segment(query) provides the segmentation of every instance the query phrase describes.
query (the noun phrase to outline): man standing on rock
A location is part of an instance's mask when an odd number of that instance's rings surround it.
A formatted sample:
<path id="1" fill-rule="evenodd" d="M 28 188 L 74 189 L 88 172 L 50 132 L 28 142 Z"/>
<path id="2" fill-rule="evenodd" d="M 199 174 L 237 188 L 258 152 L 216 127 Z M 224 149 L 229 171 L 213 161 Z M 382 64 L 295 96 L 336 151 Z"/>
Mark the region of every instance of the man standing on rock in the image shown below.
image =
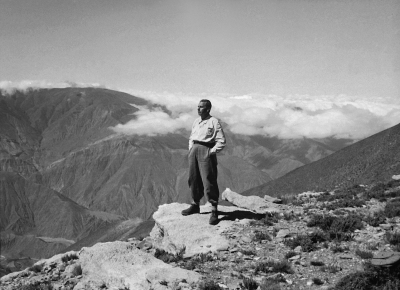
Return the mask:
<path id="1" fill-rule="evenodd" d="M 193 202 L 189 208 L 182 211 L 182 215 L 186 216 L 193 214 L 200 213 L 200 200 L 205 194 L 212 207 L 212 212 L 209 222 L 212 226 L 218 223 L 218 214 L 217 209 L 219 197 L 219 191 L 217 181 L 217 158 L 216 153 L 220 152 L 225 146 L 226 142 L 224 133 L 221 125 L 218 119 L 210 115 L 210 111 L 212 106 L 209 100 L 204 99 L 199 101 L 198 110 L 198 114 L 200 117 L 195 120 L 192 126 L 192 131 L 189 140 L 189 185 Z"/>

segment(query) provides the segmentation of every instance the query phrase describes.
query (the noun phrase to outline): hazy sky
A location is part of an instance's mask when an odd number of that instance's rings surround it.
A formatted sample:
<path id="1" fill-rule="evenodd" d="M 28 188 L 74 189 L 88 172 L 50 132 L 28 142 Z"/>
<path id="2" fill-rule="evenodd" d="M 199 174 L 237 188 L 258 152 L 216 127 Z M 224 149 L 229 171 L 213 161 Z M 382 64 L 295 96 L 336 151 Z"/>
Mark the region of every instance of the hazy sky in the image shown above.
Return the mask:
<path id="1" fill-rule="evenodd" d="M 69 81 L 81 83 L 97 83 L 109 87 L 147 94 L 165 101 L 166 97 L 221 95 L 232 97 L 239 96 L 257 96 L 258 101 L 267 96 L 279 96 L 273 100 L 299 100 L 298 96 L 305 95 L 309 102 L 329 99 L 332 105 L 343 107 L 343 102 L 336 104 L 335 99 L 359 101 L 357 107 L 366 108 L 365 102 L 396 103 L 400 98 L 400 0 L 394 0 L 265 0 L 255 1 L 247 0 L 183 1 L 167 0 L 120 1 L 86 0 L 0 0 L 0 31 L 1 43 L 0 66 L 0 81 L 10 81 L 14 84 L 26 80 L 36 80 L 54 83 Z M 391 113 L 389 107 L 380 116 Z M 386 123 L 393 123 L 398 120 L 393 118 Z M 223 102 L 218 112 L 223 112 Z"/>

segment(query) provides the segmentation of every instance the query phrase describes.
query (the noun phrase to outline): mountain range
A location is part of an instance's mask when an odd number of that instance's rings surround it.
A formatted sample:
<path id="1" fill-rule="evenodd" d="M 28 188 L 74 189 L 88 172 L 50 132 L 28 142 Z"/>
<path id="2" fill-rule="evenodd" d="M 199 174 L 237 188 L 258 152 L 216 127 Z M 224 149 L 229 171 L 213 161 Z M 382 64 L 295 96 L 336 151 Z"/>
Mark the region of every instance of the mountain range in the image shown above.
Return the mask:
<path id="1" fill-rule="evenodd" d="M 293 194 L 309 191 L 320 191 L 329 190 L 363 184 L 367 185 L 390 181 L 392 176 L 400 174 L 400 124 L 392 127 L 344 148 L 322 159 L 296 169 L 277 179 L 246 191 L 242 192 L 243 195 L 256 195 L 263 196 L 266 194 L 273 196 Z"/>
<path id="2" fill-rule="evenodd" d="M 25 92 L 17 91 L 10 95 L 0 94 L 0 222 L 2 255 L 14 259 L 28 256 L 36 258 L 48 257 L 59 251 L 74 246 L 92 244 L 99 240 L 110 240 L 140 232 L 141 222 L 147 222 L 160 204 L 174 202 L 190 202 L 187 181 L 187 152 L 189 132 L 182 130 L 175 133 L 152 136 L 119 134 L 110 128 L 134 119 L 139 107 L 156 108 L 169 112 L 165 108 L 141 98 L 124 93 L 101 88 L 74 88 L 29 90 Z M 298 167 L 320 159 L 351 143 L 354 140 L 320 139 L 282 139 L 264 136 L 249 136 L 233 134 L 225 123 L 228 146 L 218 158 L 219 184 L 221 191 L 227 187 L 238 192 L 242 192 L 271 181 Z"/>

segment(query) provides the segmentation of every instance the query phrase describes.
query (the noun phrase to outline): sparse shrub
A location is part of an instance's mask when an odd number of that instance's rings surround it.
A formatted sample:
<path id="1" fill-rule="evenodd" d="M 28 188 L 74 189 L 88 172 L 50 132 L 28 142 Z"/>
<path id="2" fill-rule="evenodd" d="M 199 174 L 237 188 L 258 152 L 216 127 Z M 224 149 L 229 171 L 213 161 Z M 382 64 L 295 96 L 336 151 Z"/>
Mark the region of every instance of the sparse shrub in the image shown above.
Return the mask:
<path id="1" fill-rule="evenodd" d="M 253 239 L 253 241 L 260 242 L 264 240 L 271 241 L 272 239 L 269 235 L 269 234 L 265 232 L 255 231 Z"/>
<path id="2" fill-rule="evenodd" d="M 242 281 L 243 281 L 243 285 L 245 289 L 250 290 L 256 290 L 258 288 L 258 284 L 255 280 L 250 277 L 251 278 L 247 277 L 244 277 Z"/>
<path id="3" fill-rule="evenodd" d="M 365 266 L 365 271 L 355 272 L 357 273 L 352 273 L 342 278 L 333 289 L 336 290 L 345 290 L 349 289 L 360 290 L 378 290 L 385 289 L 389 290 L 400 289 L 396 288 L 400 283 L 400 265 L 389 267 L 391 268 L 381 268 L 375 267 L 367 263 Z"/>
<path id="4" fill-rule="evenodd" d="M 268 279 L 263 279 L 260 285 L 260 290 L 281 290 L 280 284 L 272 280 Z"/>
<path id="5" fill-rule="evenodd" d="M 324 266 L 324 262 L 320 261 L 318 261 L 312 260 L 314 261 L 310 261 L 310 263 L 312 266 L 316 266 L 321 267 L 319 266 Z"/>
<path id="6" fill-rule="evenodd" d="M 364 259 L 369 259 L 373 258 L 373 253 L 368 251 L 363 251 L 359 249 L 357 249 L 355 253 L 357 255 L 361 258 Z"/>
<path id="7" fill-rule="evenodd" d="M 298 199 L 296 195 L 288 195 L 284 196 L 278 196 L 277 198 L 281 199 L 282 203 L 283 204 L 287 204 L 285 205 L 291 204 L 296 206 L 298 205 L 302 205 L 304 203 L 303 201 Z"/>
<path id="8" fill-rule="evenodd" d="M 175 254 L 173 254 L 169 253 L 162 249 L 156 249 L 154 256 L 159 259 L 166 263 L 178 262 L 179 261 L 183 259 L 183 255 L 184 255 L 185 250 L 183 247 L 179 253 Z"/>
<path id="9" fill-rule="evenodd" d="M 297 253 L 293 251 L 290 251 L 285 254 L 285 259 L 290 259 L 290 258 L 295 256 L 298 255 Z"/>
<path id="10" fill-rule="evenodd" d="M 287 221 L 289 221 L 293 219 L 294 218 L 294 214 L 290 212 L 284 212 L 283 215 L 283 219 Z"/>
<path id="11" fill-rule="evenodd" d="M 361 207 L 366 204 L 364 200 L 354 199 L 348 198 L 344 198 L 346 199 L 341 199 L 334 202 L 329 203 L 325 205 L 325 208 L 328 210 L 334 210 L 343 208 L 348 207 L 353 207 L 351 208 L 357 207 Z"/>
<path id="12" fill-rule="evenodd" d="M 313 278 L 312 280 L 315 285 L 322 285 L 325 283 L 319 278 Z"/>
<path id="13" fill-rule="evenodd" d="M 164 286 L 168 286 L 168 282 L 164 280 L 163 280 L 158 283 Z"/>
<path id="14" fill-rule="evenodd" d="M 327 265 L 323 266 L 319 269 L 323 272 L 332 273 L 336 273 L 340 271 L 340 268 L 338 266 L 332 265 Z"/>
<path id="15" fill-rule="evenodd" d="M 383 210 L 375 212 L 371 215 L 369 215 L 363 218 L 364 221 L 371 226 L 377 227 L 378 226 L 386 222 L 386 216 Z"/>
<path id="16" fill-rule="evenodd" d="M 62 262 L 66 263 L 67 262 L 71 260 L 75 260 L 79 258 L 77 254 L 75 253 L 71 253 L 73 254 L 68 254 L 64 256 L 61 258 Z"/>
<path id="17" fill-rule="evenodd" d="M 286 239 L 283 242 L 285 245 L 292 249 L 297 248 L 295 247 L 300 246 L 302 247 L 302 251 L 306 252 L 310 252 L 315 250 L 318 248 L 317 247 L 310 237 L 307 235 L 301 235 L 301 234 L 292 238 Z"/>
<path id="18" fill-rule="evenodd" d="M 390 201 L 392 202 L 388 202 L 385 207 L 384 212 L 386 215 L 386 217 L 391 218 L 398 216 L 400 216 L 400 201 L 394 201 L 396 202 Z"/>
<path id="19" fill-rule="evenodd" d="M 33 266 L 29 268 L 29 272 L 30 271 L 37 273 L 40 273 L 42 271 L 43 267 L 43 265 L 37 264 L 38 265 L 33 265 Z"/>
<path id="20" fill-rule="evenodd" d="M 39 281 L 30 284 L 27 284 L 19 286 L 20 288 L 17 289 L 21 290 L 53 290 L 54 288 L 50 281 L 38 282 Z"/>
<path id="21" fill-rule="evenodd" d="M 207 279 L 208 280 L 202 281 L 200 282 L 198 290 L 223 290 L 215 281 Z"/>
<path id="22" fill-rule="evenodd" d="M 183 267 L 188 270 L 192 270 L 196 269 L 199 263 L 199 261 L 195 260 L 190 260 L 186 262 Z"/>
<path id="23" fill-rule="evenodd" d="M 213 261 L 214 260 L 212 255 L 207 253 L 201 253 L 192 258 L 200 262 L 200 263 L 204 263 L 209 261 Z"/>
<path id="24" fill-rule="evenodd" d="M 352 214 L 345 217 L 338 217 L 327 215 L 328 216 L 318 215 L 313 215 L 310 220 L 307 224 L 307 226 L 312 227 L 318 227 L 327 233 L 330 239 L 334 239 L 340 241 L 346 241 L 351 240 L 353 236 L 350 233 L 357 229 L 362 229 L 363 227 L 362 220 L 360 216 Z"/>
<path id="25" fill-rule="evenodd" d="M 400 251 L 400 232 L 391 232 L 387 231 L 385 237 L 389 244 L 391 244 L 394 251 Z"/>
<path id="26" fill-rule="evenodd" d="M 336 253 L 348 251 L 350 249 L 346 246 L 341 246 L 341 245 L 337 243 L 335 244 L 330 248 L 333 253 Z"/>
<path id="27" fill-rule="evenodd" d="M 241 249 L 240 252 L 245 255 L 251 256 L 252 255 L 256 255 L 256 252 L 254 250 L 248 249 Z"/>
<path id="28" fill-rule="evenodd" d="M 272 272 L 275 273 L 280 273 L 278 272 L 285 273 L 289 273 L 289 274 L 293 273 L 293 270 L 290 263 L 286 260 L 277 261 L 269 260 L 270 261 L 263 262 L 259 262 L 256 264 L 255 273 L 261 272 L 268 273 Z"/>

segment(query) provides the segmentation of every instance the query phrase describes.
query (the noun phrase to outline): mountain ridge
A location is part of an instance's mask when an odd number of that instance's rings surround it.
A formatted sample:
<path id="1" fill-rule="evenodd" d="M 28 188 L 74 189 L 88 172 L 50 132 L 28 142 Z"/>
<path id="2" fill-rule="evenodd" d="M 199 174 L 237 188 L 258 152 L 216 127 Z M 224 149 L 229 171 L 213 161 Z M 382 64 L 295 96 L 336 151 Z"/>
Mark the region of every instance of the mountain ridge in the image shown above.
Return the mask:
<path id="1" fill-rule="evenodd" d="M 322 159 L 296 169 L 277 179 L 268 183 L 243 192 L 242 195 L 264 195 L 266 194 L 275 196 L 283 194 L 297 193 L 314 190 L 319 191 L 330 190 L 336 187 L 345 187 L 367 183 L 369 184 L 387 181 L 393 176 L 400 172 L 400 124 L 392 127 L 346 147 Z"/>

